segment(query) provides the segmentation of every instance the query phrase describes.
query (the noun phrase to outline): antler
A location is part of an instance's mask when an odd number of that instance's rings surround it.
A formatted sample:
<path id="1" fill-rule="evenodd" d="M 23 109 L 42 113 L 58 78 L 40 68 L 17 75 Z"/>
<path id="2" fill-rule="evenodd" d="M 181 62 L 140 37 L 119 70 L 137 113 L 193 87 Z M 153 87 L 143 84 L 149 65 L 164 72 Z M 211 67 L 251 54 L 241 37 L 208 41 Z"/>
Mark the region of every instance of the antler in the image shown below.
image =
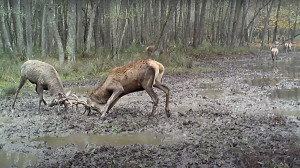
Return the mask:
<path id="1" fill-rule="evenodd" d="M 53 100 L 49 105 L 49 107 L 51 107 L 55 105 L 60 105 L 60 106 L 64 104 L 70 104 L 71 106 L 75 105 L 77 106 L 81 104 L 82 105 L 85 107 L 85 112 L 88 111 L 88 116 L 91 111 L 91 106 L 88 105 L 84 100 L 80 100 L 75 94 L 71 94 L 70 96 L 66 96 L 64 95 L 59 97 L 61 98 L 57 99 L 53 99 Z"/>

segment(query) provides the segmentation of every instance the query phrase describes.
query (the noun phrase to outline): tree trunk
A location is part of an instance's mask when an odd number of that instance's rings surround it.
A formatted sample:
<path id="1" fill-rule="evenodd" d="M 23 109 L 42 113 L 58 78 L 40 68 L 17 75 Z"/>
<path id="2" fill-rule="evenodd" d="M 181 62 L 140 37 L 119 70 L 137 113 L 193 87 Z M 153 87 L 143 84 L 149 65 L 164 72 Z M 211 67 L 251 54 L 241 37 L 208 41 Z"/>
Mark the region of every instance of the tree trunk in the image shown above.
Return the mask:
<path id="1" fill-rule="evenodd" d="M 15 27 L 16 41 L 18 49 L 18 53 L 22 58 L 24 54 L 25 44 L 24 46 L 23 29 L 21 20 L 20 1 L 21 0 L 10 0 L 10 2 L 12 5 L 13 13 L 12 11 L 13 15 L 14 22 L 13 22 Z"/>
<path id="2" fill-rule="evenodd" d="M 281 4 L 281 0 L 279 0 L 277 11 L 275 23 L 275 26 L 273 34 L 273 41 L 274 43 L 277 39 L 278 24 L 279 17 L 280 13 Z"/>
<path id="3" fill-rule="evenodd" d="M 230 8 L 228 6 L 228 10 L 230 9 L 229 14 L 229 18 L 227 19 L 229 19 L 227 23 L 228 27 L 227 25 L 226 41 L 226 42 L 227 47 L 230 43 L 230 38 L 232 35 L 232 31 L 231 27 L 232 28 L 231 26 L 232 22 L 232 18 L 234 11 L 234 7 L 235 1 L 238 1 L 236 0 L 231 0 L 230 3 Z"/>
<path id="4" fill-rule="evenodd" d="M 1 28 L 0 28 L 2 39 L 3 39 L 2 42 L 5 48 L 5 51 L 9 53 L 8 54 L 11 60 L 12 59 L 14 58 L 14 56 L 11 43 L 9 39 L 8 32 L 5 22 L 4 16 L 5 12 L 4 7 L 4 2 L 2 1 L 0 1 L 0 22 Z"/>
<path id="5" fill-rule="evenodd" d="M 196 0 L 195 3 L 195 9 L 194 16 L 195 14 L 194 21 L 194 26 L 193 41 L 193 47 L 198 47 L 199 37 L 199 16 L 200 6 L 200 2 Z"/>
<path id="6" fill-rule="evenodd" d="M 243 9 L 242 21 L 239 37 L 240 37 L 240 41 L 239 46 L 243 46 L 244 44 L 245 35 L 244 35 L 247 30 L 245 30 L 246 19 L 249 7 L 248 8 L 250 1 L 251 0 L 246 1 L 248 0 L 244 0 Z"/>
<path id="7" fill-rule="evenodd" d="M 202 3 L 201 11 L 200 16 L 200 21 L 198 29 L 199 29 L 199 46 L 201 45 L 204 39 L 204 32 L 205 34 L 204 30 L 205 26 L 204 27 L 205 20 L 205 16 L 206 8 L 207 0 L 203 0 Z"/>
<path id="8" fill-rule="evenodd" d="M 86 2 L 82 0 L 78 0 L 77 3 L 76 10 L 77 10 L 76 14 L 77 18 L 76 20 L 77 24 L 75 25 L 77 25 L 76 38 L 76 49 L 78 52 L 82 52 L 84 48 L 84 23 L 83 25 L 84 20 L 82 19 L 84 19 L 83 12 L 83 7 Z"/>
<path id="9" fill-rule="evenodd" d="M 295 21 L 294 22 L 293 29 L 291 35 L 291 42 L 293 43 L 294 42 L 295 32 L 296 34 L 297 23 L 298 19 L 297 19 L 299 15 L 299 13 L 300 1 L 298 1 L 297 6 L 297 10 L 295 10 L 299 12 L 296 12 Z"/>
<path id="10" fill-rule="evenodd" d="M 231 48 L 235 48 L 236 43 L 237 31 L 237 27 L 239 20 L 242 7 L 243 1 L 245 0 L 236 0 L 236 5 L 235 12 L 234 16 L 232 29 L 231 40 Z"/>
<path id="11" fill-rule="evenodd" d="M 66 49 L 68 56 L 68 60 L 71 62 L 75 61 L 75 46 L 76 40 L 75 42 L 76 36 L 76 0 L 69 0 L 68 20 L 68 33 Z"/>
<path id="12" fill-rule="evenodd" d="M 27 1 L 24 4 L 25 15 L 26 35 L 26 40 L 27 48 L 26 46 L 27 51 L 26 56 L 27 54 L 27 59 L 30 60 L 32 59 L 32 54 L 33 56 L 32 50 L 33 46 L 32 48 L 32 26 L 31 9 L 31 2 L 33 1 L 29 0 L 25 0 Z"/>
<path id="13" fill-rule="evenodd" d="M 189 40 L 190 41 L 192 40 L 190 34 L 190 26 L 191 22 L 190 24 L 191 12 L 191 0 L 187 0 L 187 11 L 183 13 L 186 13 L 186 17 L 183 18 L 185 18 L 184 21 L 185 19 L 184 23 L 185 21 L 184 28 L 184 45 L 185 51 L 186 51 L 189 44 Z"/>
<path id="14" fill-rule="evenodd" d="M 42 24 L 41 35 L 41 48 L 42 52 L 41 56 L 44 57 L 48 56 L 47 50 L 48 52 L 46 42 L 47 42 L 47 38 L 48 38 L 50 37 L 46 37 L 48 26 L 47 24 L 48 22 L 47 20 L 48 16 L 48 12 L 49 10 L 47 9 L 48 5 L 47 6 L 47 1 L 42 5 L 44 5 L 43 8 Z"/>
<path id="15" fill-rule="evenodd" d="M 50 3 L 48 8 L 49 10 L 49 19 L 51 23 L 51 27 L 54 33 L 53 33 L 58 47 L 59 59 L 60 64 L 63 64 L 64 62 L 64 51 L 62 42 L 61 37 L 59 34 L 58 28 L 55 17 L 55 6 L 53 4 L 53 0 L 50 0 L 49 3 Z"/>
<path id="16" fill-rule="evenodd" d="M 100 50 L 101 45 L 103 45 L 103 34 L 104 36 L 102 25 L 103 15 L 103 11 L 104 9 L 103 4 L 102 6 L 100 2 L 99 4 L 96 13 L 97 16 L 95 22 L 95 51 L 97 53 L 101 52 L 100 51 L 99 48 Z M 102 4 L 104 2 L 101 0 Z"/>
<path id="17" fill-rule="evenodd" d="M 158 41 L 156 42 L 156 46 L 157 46 L 155 51 L 154 54 L 156 57 L 157 58 L 159 57 L 161 50 L 162 45 L 164 40 L 165 40 L 165 37 L 169 30 L 169 27 L 170 21 L 173 17 L 174 13 L 175 12 L 178 1 L 179 0 L 174 0 L 170 1 L 170 3 L 169 10 L 164 21 L 164 25 L 163 23 L 162 27 L 159 37 Z"/>
<path id="18" fill-rule="evenodd" d="M 266 31 L 268 27 L 270 15 L 272 11 L 273 5 L 275 1 L 276 0 L 272 0 L 272 1 L 269 8 L 267 12 L 267 15 L 265 19 L 264 25 L 261 35 L 261 49 L 265 48 L 264 47 L 265 39 L 264 41 L 265 37 Z"/>
<path id="19" fill-rule="evenodd" d="M 128 5 L 127 0 L 121 0 L 121 3 L 119 15 L 123 15 L 121 17 L 123 18 L 119 19 L 118 20 L 118 25 L 116 37 L 114 38 L 113 53 L 113 59 L 119 59 L 120 57 L 120 50 L 122 42 L 122 40 L 124 36 L 125 30 L 127 26 L 126 22 L 126 18 L 125 20 L 127 13 L 126 15 L 127 5 Z"/>
<path id="20" fill-rule="evenodd" d="M 105 4 L 104 11 L 105 9 L 105 14 L 104 18 L 105 17 L 104 21 L 105 23 L 105 27 L 104 40 L 105 40 L 104 44 L 105 52 L 108 53 L 108 58 L 111 51 L 111 32 L 110 19 L 109 14 L 110 16 L 110 2 L 111 4 L 110 0 L 105 0 Z"/>
<path id="21" fill-rule="evenodd" d="M 93 32 L 94 24 L 96 13 L 96 11 L 98 6 L 99 0 L 94 0 L 93 4 L 93 8 L 92 13 L 89 20 L 89 26 L 87 36 L 86 48 L 86 52 L 90 52 L 91 43 L 93 34 L 92 34 Z"/>

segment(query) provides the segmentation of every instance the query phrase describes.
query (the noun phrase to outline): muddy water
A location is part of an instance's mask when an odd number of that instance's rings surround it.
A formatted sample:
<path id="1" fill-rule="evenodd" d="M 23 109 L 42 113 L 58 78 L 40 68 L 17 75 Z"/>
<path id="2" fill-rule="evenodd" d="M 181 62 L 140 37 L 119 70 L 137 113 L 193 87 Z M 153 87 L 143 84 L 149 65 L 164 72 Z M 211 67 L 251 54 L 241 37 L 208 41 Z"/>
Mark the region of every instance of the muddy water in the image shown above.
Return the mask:
<path id="1" fill-rule="evenodd" d="M 266 58 L 257 59 L 249 60 L 250 59 L 245 60 L 241 60 L 237 62 L 242 67 L 247 68 L 254 71 L 266 72 L 270 72 L 281 73 L 284 77 L 300 79 L 300 59 L 298 55 L 294 54 L 295 55 L 291 54 L 290 55 L 286 55 L 277 60 L 273 63 L 268 57 Z"/>
<path id="2" fill-rule="evenodd" d="M 273 100 L 279 100 L 277 99 L 286 100 L 291 100 L 298 101 L 300 98 L 300 88 L 294 88 L 290 89 L 277 89 L 271 92 L 271 94 L 269 96 L 270 99 Z"/>
<path id="3" fill-rule="evenodd" d="M 122 146 L 134 144 L 140 144 L 159 145 L 169 143 L 172 141 L 165 141 L 166 138 L 169 137 L 168 135 L 148 132 L 140 132 L 142 133 L 126 134 L 104 135 L 89 134 L 79 133 L 71 134 L 67 136 L 47 136 L 34 139 L 32 140 L 35 141 L 42 141 L 46 143 L 48 145 L 55 148 L 66 145 L 67 144 L 73 144 L 77 146 L 78 148 L 83 149 L 89 144 L 104 145 L 118 146 Z"/>
<path id="4" fill-rule="evenodd" d="M 254 77 L 256 78 L 249 80 L 251 79 L 246 79 L 245 82 L 250 85 L 253 86 L 257 86 L 261 87 L 266 86 L 274 86 L 281 80 L 276 78 L 271 78 L 259 76 L 260 77 Z"/>
<path id="5" fill-rule="evenodd" d="M 2 168 L 11 167 L 9 166 L 14 165 L 20 168 L 21 168 L 33 165 L 38 161 L 38 157 L 37 156 L 23 153 L 9 153 L 2 151 L 0 151 L 0 167 Z"/>
<path id="6" fill-rule="evenodd" d="M 293 116 L 300 117 L 300 110 L 288 110 L 282 109 L 284 110 L 273 110 L 272 112 L 277 115 L 281 115 L 286 116 L 284 115 L 289 116 Z M 300 133 L 298 136 L 300 137 Z"/>

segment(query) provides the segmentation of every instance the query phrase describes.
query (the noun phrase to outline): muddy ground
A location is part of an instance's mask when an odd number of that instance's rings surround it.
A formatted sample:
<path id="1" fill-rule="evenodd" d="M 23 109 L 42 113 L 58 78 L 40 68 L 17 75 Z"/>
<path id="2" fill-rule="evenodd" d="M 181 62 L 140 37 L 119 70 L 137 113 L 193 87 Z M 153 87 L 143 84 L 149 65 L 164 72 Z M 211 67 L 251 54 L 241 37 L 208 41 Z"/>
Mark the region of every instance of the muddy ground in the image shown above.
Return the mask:
<path id="1" fill-rule="evenodd" d="M 170 107 L 172 112 L 171 118 L 167 118 L 164 109 L 165 98 L 163 92 L 155 90 L 161 99 L 154 118 L 147 118 L 152 106 L 150 97 L 144 92 L 133 93 L 122 98 L 107 115 L 104 121 L 100 119 L 100 114 L 94 113 L 88 116 L 84 113 L 82 108 L 65 111 L 43 106 L 39 115 L 37 94 L 26 90 L 34 90 L 35 87 L 23 88 L 22 93 L 17 101 L 15 110 L 10 109 L 12 97 L 0 100 L 0 156 L 4 156 L 0 162 L 0 167 L 161 167 L 300 167 L 300 104 L 298 92 L 300 87 L 300 67 L 297 63 L 300 59 L 300 53 L 281 54 L 277 63 L 273 64 L 269 55 L 264 54 L 226 58 L 208 59 L 194 62 L 193 68 L 202 67 L 209 67 L 213 71 L 193 73 L 167 73 L 162 81 L 171 89 Z M 95 134 L 103 136 L 126 135 L 132 135 L 131 143 L 125 145 L 117 142 L 99 145 L 97 141 L 92 142 L 84 138 Z M 85 88 L 91 88 L 98 84 L 101 80 L 87 80 L 64 83 L 66 88 L 74 90 L 78 87 Z M 55 139 L 55 137 L 65 137 L 76 134 L 79 136 L 68 139 L 66 143 L 56 146 L 50 145 L 50 139 L 38 140 L 46 136 L 54 138 L 54 144 L 59 144 L 62 139 Z M 136 135 L 140 133 L 147 133 L 142 140 Z M 152 138 L 160 140 L 154 143 L 146 141 Z M 80 146 L 74 140 L 87 142 Z M 83 92 L 76 92 L 82 98 L 86 97 Z M 46 101 L 51 101 L 50 97 L 46 94 Z M 138 144 L 134 142 L 143 142 Z"/>

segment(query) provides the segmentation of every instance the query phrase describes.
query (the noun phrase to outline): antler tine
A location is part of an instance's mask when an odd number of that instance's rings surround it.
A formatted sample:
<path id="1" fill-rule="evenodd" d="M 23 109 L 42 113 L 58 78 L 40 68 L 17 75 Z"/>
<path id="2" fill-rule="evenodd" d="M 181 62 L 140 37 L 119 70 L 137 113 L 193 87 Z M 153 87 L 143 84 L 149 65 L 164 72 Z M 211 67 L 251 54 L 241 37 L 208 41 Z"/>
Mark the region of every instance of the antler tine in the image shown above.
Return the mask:
<path id="1" fill-rule="evenodd" d="M 91 110 L 91 108 L 86 102 L 86 101 L 79 99 L 78 96 L 77 96 L 74 94 L 73 94 L 67 98 L 67 104 L 68 102 L 71 106 L 76 105 L 76 106 L 79 105 L 83 105 L 85 108 L 85 112 L 88 111 L 88 115 Z"/>

